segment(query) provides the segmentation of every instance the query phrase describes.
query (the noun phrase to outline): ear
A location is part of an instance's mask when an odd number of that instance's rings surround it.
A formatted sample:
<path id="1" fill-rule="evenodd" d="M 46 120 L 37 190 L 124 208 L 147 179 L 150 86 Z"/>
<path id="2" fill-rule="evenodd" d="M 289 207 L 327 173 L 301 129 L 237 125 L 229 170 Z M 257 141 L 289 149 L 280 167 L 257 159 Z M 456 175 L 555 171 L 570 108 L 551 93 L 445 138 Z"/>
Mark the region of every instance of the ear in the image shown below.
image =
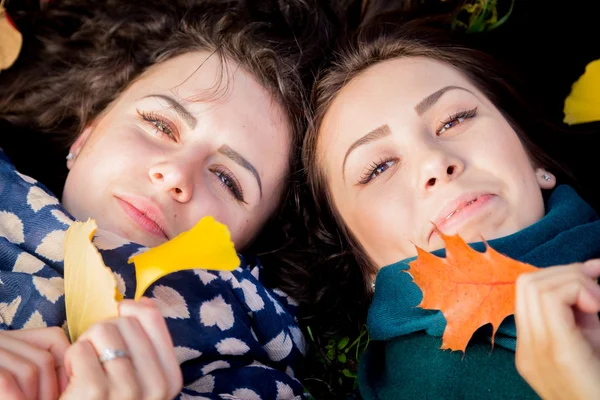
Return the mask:
<path id="1" fill-rule="evenodd" d="M 556 178 L 554 175 L 542 168 L 537 168 L 535 172 L 537 180 L 538 183 L 541 189 L 546 189 L 546 190 L 554 188 L 556 184 Z"/>
<path id="2" fill-rule="evenodd" d="M 67 168 L 70 170 L 76 161 L 77 157 L 81 151 L 87 141 L 91 135 L 93 130 L 92 125 L 88 125 L 84 130 L 70 147 L 69 149 L 69 153 L 72 157 L 67 160 Z"/>

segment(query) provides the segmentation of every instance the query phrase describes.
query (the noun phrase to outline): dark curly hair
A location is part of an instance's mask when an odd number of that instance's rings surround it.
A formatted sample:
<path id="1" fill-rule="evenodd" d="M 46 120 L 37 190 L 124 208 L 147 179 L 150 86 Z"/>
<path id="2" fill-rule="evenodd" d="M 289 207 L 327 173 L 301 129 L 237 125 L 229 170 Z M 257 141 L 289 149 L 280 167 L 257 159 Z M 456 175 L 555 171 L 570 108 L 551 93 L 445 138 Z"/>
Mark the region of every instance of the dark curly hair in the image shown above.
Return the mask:
<path id="1" fill-rule="evenodd" d="M 291 178 L 282 200 L 282 205 L 247 252 L 261 255 L 271 284 L 294 294 L 303 295 L 298 276 L 307 279 L 297 238 L 307 238 L 300 212 L 300 180 L 294 173 L 300 169 L 300 147 L 310 116 L 305 92 L 314 79 L 314 72 L 327 52 L 339 20 L 333 10 L 315 0 L 129 0 L 53 0 L 47 8 L 33 18 L 14 13 L 15 21 L 31 29 L 31 35 L 26 37 L 24 52 L 13 68 L 0 74 L 0 147 L 4 147 L 18 169 L 37 178 L 60 197 L 66 174 L 64 156 L 68 147 L 89 123 L 95 119 L 113 100 L 150 66 L 187 52 L 200 50 L 210 52 L 215 56 L 231 60 L 254 76 L 273 96 L 286 114 L 293 135 L 290 162 Z M 3 129 L 3 123 L 10 127 L 11 135 Z M 286 265 L 293 272 L 285 273 Z"/>
<path id="2" fill-rule="evenodd" d="M 562 181 L 570 181 L 570 174 L 551 158 L 534 143 L 535 135 L 549 135 L 550 126 L 538 118 L 512 85 L 515 79 L 492 58 L 486 54 L 466 46 L 463 39 L 440 27 L 440 20 L 436 18 L 403 20 L 397 13 L 384 14 L 362 26 L 351 40 L 340 50 L 330 66 L 321 73 L 313 91 L 312 100 L 315 117 L 304 140 L 303 151 L 303 161 L 318 218 L 313 228 L 323 248 L 320 253 L 328 255 L 312 269 L 313 317 L 316 325 L 327 325 L 334 332 L 342 325 L 356 326 L 365 321 L 372 293 L 370 282 L 377 269 L 335 208 L 317 150 L 320 130 L 326 114 L 339 93 L 348 83 L 370 67 L 386 60 L 407 57 L 423 57 L 435 60 L 451 66 L 459 71 L 486 95 L 502 113 L 521 139 L 533 162 L 550 170 Z"/>

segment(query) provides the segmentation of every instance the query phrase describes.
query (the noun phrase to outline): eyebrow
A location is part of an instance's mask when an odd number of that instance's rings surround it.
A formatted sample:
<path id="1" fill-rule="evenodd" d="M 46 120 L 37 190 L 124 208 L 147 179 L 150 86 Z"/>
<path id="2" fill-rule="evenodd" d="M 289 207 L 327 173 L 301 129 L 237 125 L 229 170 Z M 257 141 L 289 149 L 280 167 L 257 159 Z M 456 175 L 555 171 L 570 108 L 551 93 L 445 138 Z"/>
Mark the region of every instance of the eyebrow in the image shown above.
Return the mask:
<path id="1" fill-rule="evenodd" d="M 256 180 L 259 187 L 260 195 L 261 200 L 262 198 L 262 185 L 260 177 L 257 171 L 252 164 L 248 161 L 241 155 L 227 145 L 222 145 L 218 150 L 218 152 L 226 156 L 239 165 L 244 168 L 251 172 L 254 176 Z"/>
<path id="2" fill-rule="evenodd" d="M 352 151 L 361 146 L 387 136 L 391 135 L 391 131 L 388 125 L 385 124 L 373 130 L 357 140 L 350 146 L 345 155 L 342 167 L 342 172 L 343 176 L 346 162 L 348 157 Z"/>
<path id="3" fill-rule="evenodd" d="M 436 91 L 425 98 L 418 103 L 414 108 L 418 116 L 420 116 L 428 110 L 441 98 L 443 94 L 451 90 L 463 90 L 473 94 L 470 90 L 459 86 L 446 86 Z"/>
<path id="4" fill-rule="evenodd" d="M 175 99 L 169 96 L 161 94 L 153 94 L 143 97 L 145 98 L 156 97 L 161 99 L 167 102 L 174 110 L 186 123 L 190 128 L 190 129 L 194 129 L 196 126 L 198 121 L 184 106 Z"/>

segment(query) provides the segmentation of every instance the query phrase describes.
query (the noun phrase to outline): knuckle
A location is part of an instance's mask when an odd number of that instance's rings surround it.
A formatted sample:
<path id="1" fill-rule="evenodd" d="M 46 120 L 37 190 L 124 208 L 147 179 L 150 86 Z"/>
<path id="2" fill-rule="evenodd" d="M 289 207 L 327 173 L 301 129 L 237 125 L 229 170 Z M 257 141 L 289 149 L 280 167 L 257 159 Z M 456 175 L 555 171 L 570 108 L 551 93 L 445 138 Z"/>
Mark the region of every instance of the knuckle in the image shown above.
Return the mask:
<path id="1" fill-rule="evenodd" d="M 111 322 L 101 322 L 93 325 L 87 330 L 87 337 L 101 338 L 105 338 L 111 336 L 115 329 Z"/>
<path id="2" fill-rule="evenodd" d="M 141 327 L 141 326 L 137 318 L 132 316 L 126 316 L 124 317 L 120 317 L 119 320 L 119 324 L 126 327 L 132 328 L 136 328 Z"/>
<path id="3" fill-rule="evenodd" d="M 530 272 L 522 274 L 517 278 L 516 283 L 517 289 L 522 289 L 526 288 L 531 285 L 532 282 L 534 277 L 535 273 Z"/>
<path id="4" fill-rule="evenodd" d="M 71 360 L 74 359 L 79 359 L 86 356 L 88 353 L 87 349 L 88 343 L 86 340 L 81 340 L 76 342 L 68 348 L 65 355 L 65 359 Z"/>
<path id="5" fill-rule="evenodd" d="M 143 306 L 140 311 L 140 316 L 143 318 L 148 320 L 152 322 L 158 321 L 162 321 L 163 317 L 159 309 L 153 306 Z"/>
<path id="6" fill-rule="evenodd" d="M 43 351 L 37 358 L 39 366 L 42 371 L 46 372 L 50 371 L 51 372 L 55 370 L 55 363 L 54 358 L 49 352 Z"/>
<path id="7" fill-rule="evenodd" d="M 47 334 L 53 338 L 54 339 L 63 342 L 67 342 L 68 344 L 68 339 L 65 332 L 62 328 L 54 326 L 55 327 L 46 328 L 48 329 Z"/>

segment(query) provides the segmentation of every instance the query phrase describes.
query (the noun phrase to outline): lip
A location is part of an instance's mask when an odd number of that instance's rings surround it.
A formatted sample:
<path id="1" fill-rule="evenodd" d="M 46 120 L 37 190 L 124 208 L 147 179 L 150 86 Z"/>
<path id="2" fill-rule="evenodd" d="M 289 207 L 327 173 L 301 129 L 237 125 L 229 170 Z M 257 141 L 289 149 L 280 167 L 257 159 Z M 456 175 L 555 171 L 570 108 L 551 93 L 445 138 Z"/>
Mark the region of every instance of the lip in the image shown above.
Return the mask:
<path id="1" fill-rule="evenodd" d="M 479 211 L 483 207 L 489 203 L 495 195 L 488 192 L 470 192 L 462 195 L 444 206 L 434 221 L 433 220 L 434 226 L 430 232 L 428 238 L 428 242 L 435 232 L 436 228 L 443 232 L 443 229 L 460 223 Z"/>
<path id="2" fill-rule="evenodd" d="M 140 227 L 143 231 L 164 239 L 164 238 L 169 239 L 169 236 L 166 230 L 166 224 L 164 216 L 160 208 L 147 198 L 132 196 L 119 195 L 114 197 L 116 197 L 117 201 L 127 216 Z"/>

